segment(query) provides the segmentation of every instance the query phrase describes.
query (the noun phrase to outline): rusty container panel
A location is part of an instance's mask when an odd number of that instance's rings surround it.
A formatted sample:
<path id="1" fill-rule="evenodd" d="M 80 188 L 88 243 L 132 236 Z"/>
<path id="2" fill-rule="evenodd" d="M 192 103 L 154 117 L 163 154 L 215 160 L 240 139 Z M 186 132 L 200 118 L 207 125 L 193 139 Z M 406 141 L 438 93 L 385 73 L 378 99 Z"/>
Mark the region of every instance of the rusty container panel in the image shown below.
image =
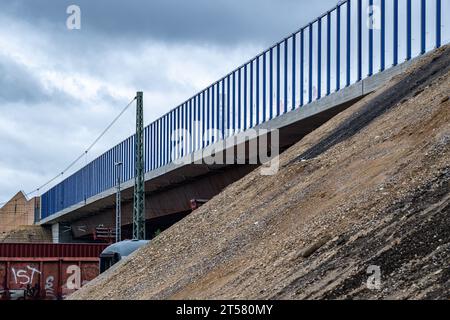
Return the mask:
<path id="1" fill-rule="evenodd" d="M 0 258 L 0 300 L 32 300 L 36 299 L 49 300 L 63 299 L 89 282 L 99 275 L 99 258 L 85 257 L 87 258 Z"/>
<path id="2" fill-rule="evenodd" d="M 99 261 L 70 261 L 64 260 L 61 265 L 62 269 L 66 271 L 61 274 L 61 293 L 62 297 L 66 297 L 78 289 L 78 286 L 83 286 L 95 278 L 99 275 Z"/>
<path id="3" fill-rule="evenodd" d="M 41 288 L 43 288 L 40 293 L 39 299 L 48 300 L 56 300 L 62 297 L 60 293 L 59 287 L 60 271 L 59 265 L 60 265 L 59 261 L 47 261 L 47 263 L 43 263 L 42 275 Z"/>
<path id="4" fill-rule="evenodd" d="M 79 244 L 75 243 L 67 244 L 43 243 L 0 243 L 0 257 L 38 257 L 42 258 L 47 257 L 56 257 L 60 258 L 75 257 L 99 257 L 100 254 L 109 244 Z"/>

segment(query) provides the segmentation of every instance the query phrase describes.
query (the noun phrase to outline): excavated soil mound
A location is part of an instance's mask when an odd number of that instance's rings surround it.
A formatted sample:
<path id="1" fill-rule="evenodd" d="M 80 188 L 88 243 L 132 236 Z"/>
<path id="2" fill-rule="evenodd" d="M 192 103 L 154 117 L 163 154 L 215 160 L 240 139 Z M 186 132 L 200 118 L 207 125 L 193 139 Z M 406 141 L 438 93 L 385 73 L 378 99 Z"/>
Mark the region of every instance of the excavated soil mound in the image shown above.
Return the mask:
<path id="1" fill-rule="evenodd" d="M 275 176 L 263 176 L 256 170 L 229 187 L 202 207 L 161 234 L 151 243 L 71 296 L 72 299 L 303 299 L 381 298 L 440 299 L 450 298 L 450 73 L 450 48 L 445 46 L 413 64 L 407 72 L 394 78 L 381 89 L 365 98 L 337 116 L 282 154 L 280 171 Z"/>

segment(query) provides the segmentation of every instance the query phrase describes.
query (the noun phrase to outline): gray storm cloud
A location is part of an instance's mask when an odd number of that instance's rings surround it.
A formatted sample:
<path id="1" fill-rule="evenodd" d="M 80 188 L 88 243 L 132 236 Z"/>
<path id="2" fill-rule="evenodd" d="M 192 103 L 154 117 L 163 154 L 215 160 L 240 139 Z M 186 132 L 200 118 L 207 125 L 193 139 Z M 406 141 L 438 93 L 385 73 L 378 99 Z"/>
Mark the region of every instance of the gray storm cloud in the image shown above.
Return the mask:
<path id="1" fill-rule="evenodd" d="M 0 2 L 0 203 L 8 199 L 19 190 L 31 190 L 55 175 L 71 161 L 79 155 L 119 112 L 138 90 L 144 90 L 145 118 L 148 123 L 176 106 L 218 78 L 246 61 L 261 50 L 284 37 L 334 5 L 336 1 L 317 1 L 312 5 L 310 1 L 292 0 L 191 0 L 187 1 L 161 0 L 146 1 L 90 0 L 15 0 Z M 79 166 L 90 160 L 130 135 L 134 128 L 133 112 L 128 112 Z M 81 30 L 68 31 L 66 27 L 66 7 L 74 3 L 81 8 Z"/>
<path id="2" fill-rule="evenodd" d="M 139 40 L 143 38 L 150 38 L 164 41 L 213 43 L 219 45 L 235 45 L 242 42 L 250 42 L 267 45 L 296 30 L 303 24 L 327 10 L 338 2 L 334 0 L 323 0 L 314 2 L 298 0 L 191 0 L 186 1 L 174 0 L 129 0 L 125 2 L 120 0 L 57 0 L 40 0 L 36 1 L 14 0 L 5 8 L 11 13 L 19 14 L 25 19 L 38 23 L 52 24 L 59 28 L 65 28 L 65 21 L 61 21 L 61 14 L 70 4 L 75 4 L 81 7 L 83 19 L 83 27 L 108 36 L 112 38 L 129 37 Z"/>

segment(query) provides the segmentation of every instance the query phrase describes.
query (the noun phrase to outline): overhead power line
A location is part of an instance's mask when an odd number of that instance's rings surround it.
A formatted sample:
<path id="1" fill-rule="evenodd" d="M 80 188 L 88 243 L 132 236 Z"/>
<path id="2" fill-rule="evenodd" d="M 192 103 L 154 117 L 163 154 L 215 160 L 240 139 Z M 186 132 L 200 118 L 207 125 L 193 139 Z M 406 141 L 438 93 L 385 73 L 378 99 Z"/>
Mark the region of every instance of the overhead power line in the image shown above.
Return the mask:
<path id="1" fill-rule="evenodd" d="M 76 164 L 86 155 L 89 153 L 89 152 L 100 140 L 118 120 L 128 109 L 136 99 L 136 97 L 134 97 L 123 109 L 105 129 L 101 133 L 89 146 L 85 151 L 76 158 L 62 171 L 60 173 L 37 188 L 30 192 L 26 193 L 27 197 L 41 190 L 62 176 Z M 5 201 L 7 202 L 0 203 L 0 208 L 5 205 L 9 201 Z"/>

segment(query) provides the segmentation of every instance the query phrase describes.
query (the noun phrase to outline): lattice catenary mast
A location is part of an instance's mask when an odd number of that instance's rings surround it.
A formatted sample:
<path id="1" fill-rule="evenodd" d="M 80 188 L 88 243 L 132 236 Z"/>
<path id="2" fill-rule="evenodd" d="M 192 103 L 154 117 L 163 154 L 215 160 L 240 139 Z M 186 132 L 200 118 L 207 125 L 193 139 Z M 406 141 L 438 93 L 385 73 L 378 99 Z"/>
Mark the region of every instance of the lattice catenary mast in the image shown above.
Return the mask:
<path id="1" fill-rule="evenodd" d="M 145 166 L 144 153 L 144 135 L 143 112 L 143 92 L 137 92 L 136 101 L 136 126 L 135 149 L 135 174 L 134 197 L 133 224 L 133 239 L 140 240 L 145 240 L 145 191 L 144 170 Z"/>

